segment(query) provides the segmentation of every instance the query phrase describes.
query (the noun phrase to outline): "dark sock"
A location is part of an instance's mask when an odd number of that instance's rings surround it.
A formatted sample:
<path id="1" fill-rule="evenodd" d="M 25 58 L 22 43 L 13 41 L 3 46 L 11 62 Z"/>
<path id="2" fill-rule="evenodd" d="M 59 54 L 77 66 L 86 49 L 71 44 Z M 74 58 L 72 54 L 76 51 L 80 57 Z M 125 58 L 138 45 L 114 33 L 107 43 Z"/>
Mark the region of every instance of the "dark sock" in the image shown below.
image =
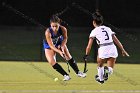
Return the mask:
<path id="1" fill-rule="evenodd" d="M 64 76 L 64 75 L 68 75 L 62 67 L 57 63 L 54 65 L 53 64 L 53 68 L 58 72 Z"/>
<path id="2" fill-rule="evenodd" d="M 71 58 L 68 62 L 71 67 L 72 67 L 76 74 L 78 74 L 79 70 L 77 64 L 73 58 Z"/>

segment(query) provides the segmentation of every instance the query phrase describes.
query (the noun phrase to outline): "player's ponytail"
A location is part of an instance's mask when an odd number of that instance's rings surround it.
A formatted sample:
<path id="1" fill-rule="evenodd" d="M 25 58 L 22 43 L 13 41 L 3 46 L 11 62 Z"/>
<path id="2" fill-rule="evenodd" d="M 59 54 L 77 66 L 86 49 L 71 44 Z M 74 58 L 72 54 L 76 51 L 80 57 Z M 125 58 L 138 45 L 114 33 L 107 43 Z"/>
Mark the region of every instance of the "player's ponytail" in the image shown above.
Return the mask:
<path id="1" fill-rule="evenodd" d="M 102 25 L 103 23 L 103 16 L 98 12 L 97 12 L 93 14 L 93 19 L 96 23 L 98 25 Z"/>

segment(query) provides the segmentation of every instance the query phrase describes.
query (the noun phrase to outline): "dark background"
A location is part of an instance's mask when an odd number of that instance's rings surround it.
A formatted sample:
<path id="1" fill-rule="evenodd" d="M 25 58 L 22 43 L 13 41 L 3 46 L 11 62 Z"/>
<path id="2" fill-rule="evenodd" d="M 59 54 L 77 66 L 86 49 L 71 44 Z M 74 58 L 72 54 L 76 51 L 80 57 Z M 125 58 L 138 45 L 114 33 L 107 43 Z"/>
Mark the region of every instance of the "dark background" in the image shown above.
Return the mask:
<path id="1" fill-rule="evenodd" d="M 98 9 L 104 17 L 104 24 L 110 27 L 116 34 L 116 35 L 122 43 L 126 50 L 127 50 L 131 57 L 127 58 L 128 57 L 122 57 L 119 50 L 119 56 L 117 62 L 124 63 L 122 62 L 129 63 L 139 63 L 140 45 L 139 41 L 140 37 L 140 13 L 139 8 L 140 10 L 140 4 L 138 0 L 0 0 L 0 60 L 13 60 L 36 61 L 46 61 L 42 44 L 42 40 L 44 36 L 45 29 L 42 29 L 42 25 L 48 28 L 49 24 L 49 20 L 52 15 L 58 13 L 63 13 L 59 17 L 64 21 L 70 25 L 67 26 L 69 39 L 67 44 L 70 52 L 72 55 L 78 62 L 83 61 L 82 58 L 85 53 L 85 49 L 88 41 L 88 37 L 90 33 L 93 28 L 92 23 L 92 17 L 90 13 L 94 13 Z M 30 22 L 29 19 L 24 18 L 7 8 L 1 5 L 7 4 L 24 14 L 24 17 L 27 16 L 35 20 L 35 22 Z M 95 56 L 96 50 L 94 50 L 95 44 L 92 49 L 91 53 L 88 60 L 92 62 L 96 60 Z M 59 61 L 64 61 L 61 57 L 57 57 Z M 34 23 L 38 22 L 37 24 Z"/>
<path id="2" fill-rule="evenodd" d="M 91 26 L 92 18 L 91 16 L 87 14 L 72 6 L 72 3 L 76 3 L 81 6 L 93 13 L 97 9 L 99 9 L 105 20 L 110 23 L 118 27 L 138 27 L 140 26 L 139 22 L 140 18 L 140 13 L 139 8 L 140 10 L 140 4 L 138 0 L 1 0 L 1 4 L 3 2 L 5 2 L 9 4 L 26 15 L 34 19 L 44 25 L 49 25 L 48 22 L 51 15 L 56 13 L 60 12 L 68 6 L 71 7 L 65 13 L 60 16 L 60 17 L 72 26 Z M 0 4 L 0 25 L 34 25 L 32 24 L 27 24 L 24 19 L 23 19 L 19 16 L 15 15 L 15 14 L 4 7 L 3 8 Z"/>

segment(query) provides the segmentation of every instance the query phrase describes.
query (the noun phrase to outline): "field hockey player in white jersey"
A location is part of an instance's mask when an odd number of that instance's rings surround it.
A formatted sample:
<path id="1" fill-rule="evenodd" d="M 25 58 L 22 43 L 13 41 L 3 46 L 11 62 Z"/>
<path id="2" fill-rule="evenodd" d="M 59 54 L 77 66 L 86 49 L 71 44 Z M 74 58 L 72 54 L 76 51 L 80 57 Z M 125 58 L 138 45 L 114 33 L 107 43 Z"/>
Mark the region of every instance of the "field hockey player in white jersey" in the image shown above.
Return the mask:
<path id="1" fill-rule="evenodd" d="M 99 46 L 98 50 L 97 63 L 98 63 L 97 67 L 97 71 L 98 71 L 97 75 L 95 75 L 95 80 L 101 84 L 102 84 L 106 81 L 108 80 L 109 74 L 110 76 L 113 72 L 113 70 L 116 60 L 116 59 L 118 56 L 117 47 L 116 49 L 115 43 L 118 46 L 121 51 L 122 55 L 125 56 L 129 56 L 129 55 L 125 50 L 123 46 L 116 36 L 115 37 L 115 33 L 108 27 L 101 24 L 103 24 L 103 19 L 102 15 L 98 14 L 100 13 L 95 13 L 93 16 L 93 26 L 95 27 L 91 32 L 89 38 L 88 44 L 86 48 L 86 53 L 84 57 L 84 60 L 87 60 L 89 54 L 92 46 L 93 40 L 96 39 L 97 43 Z M 104 66 L 104 63 L 107 62 L 107 66 Z"/>

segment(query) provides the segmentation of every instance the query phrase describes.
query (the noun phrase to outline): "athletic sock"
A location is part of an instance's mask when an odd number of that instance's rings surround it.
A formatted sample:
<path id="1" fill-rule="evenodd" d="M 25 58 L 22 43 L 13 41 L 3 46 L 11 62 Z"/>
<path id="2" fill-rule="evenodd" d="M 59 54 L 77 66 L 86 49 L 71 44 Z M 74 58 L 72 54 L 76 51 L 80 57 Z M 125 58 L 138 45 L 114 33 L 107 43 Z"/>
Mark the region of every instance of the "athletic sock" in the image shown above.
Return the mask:
<path id="1" fill-rule="evenodd" d="M 71 67 L 72 67 L 76 74 L 78 74 L 79 70 L 77 64 L 73 58 L 71 58 L 68 62 Z"/>
<path id="2" fill-rule="evenodd" d="M 103 81 L 105 79 L 103 78 L 104 72 L 104 67 L 98 67 L 97 70 L 98 70 L 98 74 L 100 81 Z"/>
<path id="3" fill-rule="evenodd" d="M 64 75 L 68 75 L 62 67 L 57 63 L 54 65 L 53 64 L 53 68 L 58 72 L 64 76 Z"/>
<path id="4" fill-rule="evenodd" d="M 109 75 L 113 74 L 113 68 L 112 67 L 108 67 L 109 73 Z"/>

